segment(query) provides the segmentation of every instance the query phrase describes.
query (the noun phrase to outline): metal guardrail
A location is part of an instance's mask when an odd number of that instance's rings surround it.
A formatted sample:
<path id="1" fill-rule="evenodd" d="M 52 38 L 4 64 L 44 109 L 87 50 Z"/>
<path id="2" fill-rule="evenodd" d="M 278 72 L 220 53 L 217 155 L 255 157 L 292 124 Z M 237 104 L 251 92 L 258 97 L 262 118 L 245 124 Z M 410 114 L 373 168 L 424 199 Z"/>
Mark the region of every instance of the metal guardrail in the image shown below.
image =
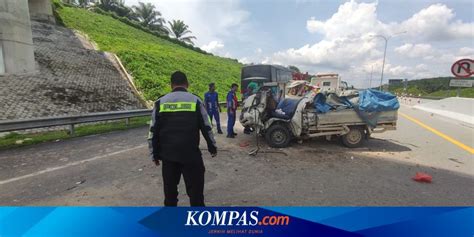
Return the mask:
<path id="1" fill-rule="evenodd" d="M 50 127 L 59 126 L 64 126 L 68 125 L 69 129 L 70 135 L 74 135 L 74 125 L 84 123 L 96 122 L 112 120 L 126 119 L 126 124 L 129 125 L 129 119 L 135 117 L 147 116 L 151 116 L 152 109 L 140 109 L 142 110 L 120 111 L 106 112 L 94 113 L 83 115 L 68 116 L 50 117 L 37 118 L 33 119 L 17 120 L 0 120 L 0 132 L 6 132 L 23 130 L 30 129 Z M 225 106 L 226 102 L 218 104 Z"/>
<path id="2" fill-rule="evenodd" d="M 74 135 L 74 125 L 77 124 L 113 120 L 126 119 L 126 123 L 128 124 L 130 118 L 137 117 L 146 116 L 150 116 L 152 110 L 146 109 L 141 110 L 121 111 L 94 113 L 83 115 L 70 116 L 50 117 L 38 118 L 34 119 L 16 120 L 10 120 L 0 121 L 0 132 L 5 132 L 48 127 L 69 125 L 70 135 Z"/>

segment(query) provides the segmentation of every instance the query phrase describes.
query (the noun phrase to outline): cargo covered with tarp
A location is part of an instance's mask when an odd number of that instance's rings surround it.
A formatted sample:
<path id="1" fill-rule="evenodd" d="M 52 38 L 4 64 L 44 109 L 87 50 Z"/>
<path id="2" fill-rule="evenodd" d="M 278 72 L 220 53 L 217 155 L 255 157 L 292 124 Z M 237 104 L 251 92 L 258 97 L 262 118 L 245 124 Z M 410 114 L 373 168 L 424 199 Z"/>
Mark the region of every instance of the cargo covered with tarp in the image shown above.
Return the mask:
<path id="1" fill-rule="evenodd" d="M 357 94 L 350 96 L 338 96 L 332 93 L 327 95 L 320 93 L 315 96 L 314 101 L 314 108 L 320 113 L 324 113 L 328 112 L 332 110 L 336 110 L 352 108 L 356 109 L 360 111 L 369 112 L 378 112 L 398 110 L 399 106 L 400 106 L 398 100 L 395 95 L 391 94 L 392 93 L 378 91 L 376 90 L 368 89 L 359 91 L 357 97 Z"/>
<path id="2" fill-rule="evenodd" d="M 334 93 L 325 95 L 321 93 L 316 95 L 314 99 L 314 108 L 319 115 L 319 122 L 323 124 L 341 123 L 351 121 L 362 121 L 371 127 L 375 127 L 383 120 L 396 120 L 397 111 L 400 105 L 396 97 L 390 93 L 369 89 L 359 91 L 359 92 L 349 96 L 338 96 Z"/>
<path id="3" fill-rule="evenodd" d="M 363 90 L 359 92 L 359 97 L 358 110 L 366 112 L 378 112 L 398 110 L 400 106 L 398 100 L 396 96 L 390 93 L 371 89 L 366 89 L 368 90 Z"/>

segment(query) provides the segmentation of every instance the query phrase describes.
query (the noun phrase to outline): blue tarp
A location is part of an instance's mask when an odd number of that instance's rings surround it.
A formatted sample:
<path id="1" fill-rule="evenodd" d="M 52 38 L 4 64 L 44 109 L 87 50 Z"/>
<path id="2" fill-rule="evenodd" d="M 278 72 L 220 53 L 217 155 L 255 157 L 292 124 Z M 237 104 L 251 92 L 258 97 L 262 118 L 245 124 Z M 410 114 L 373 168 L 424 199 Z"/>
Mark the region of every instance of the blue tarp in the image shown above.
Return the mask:
<path id="1" fill-rule="evenodd" d="M 279 102 L 276 109 L 277 110 L 281 109 L 282 112 L 284 112 L 284 114 L 280 114 L 275 112 L 273 114 L 274 117 L 276 117 L 284 119 L 291 119 L 293 116 L 296 110 L 298 104 L 301 99 L 294 99 L 286 98 Z"/>
<path id="2" fill-rule="evenodd" d="M 377 112 L 397 110 L 400 106 L 396 96 L 390 93 L 371 89 L 366 89 L 368 90 L 363 90 L 359 92 L 359 110 L 366 112 Z"/>
<path id="3" fill-rule="evenodd" d="M 315 97 L 314 101 L 314 105 L 317 112 L 318 113 L 325 113 L 329 111 L 329 110 L 333 107 L 326 103 L 326 97 L 324 94 L 320 93 L 318 93 Z"/>
<path id="4" fill-rule="evenodd" d="M 386 92 L 382 92 L 377 90 L 368 89 L 359 91 L 359 100 L 358 105 L 354 105 L 350 102 L 348 98 L 344 96 L 339 97 L 334 94 L 326 95 L 322 93 L 317 94 L 314 99 L 314 107 L 318 113 L 325 113 L 331 110 L 335 110 L 347 108 L 353 108 L 361 112 L 369 113 L 373 112 L 377 112 L 397 110 L 399 107 L 399 103 L 396 97 L 390 93 Z"/>
<path id="5" fill-rule="evenodd" d="M 331 110 L 335 110 L 348 108 L 352 108 L 353 106 L 347 97 L 344 96 L 340 97 L 336 96 L 335 94 L 331 94 L 327 96 L 323 93 L 319 93 L 315 96 L 314 101 L 314 106 L 318 114 L 319 113 L 325 113 Z"/>

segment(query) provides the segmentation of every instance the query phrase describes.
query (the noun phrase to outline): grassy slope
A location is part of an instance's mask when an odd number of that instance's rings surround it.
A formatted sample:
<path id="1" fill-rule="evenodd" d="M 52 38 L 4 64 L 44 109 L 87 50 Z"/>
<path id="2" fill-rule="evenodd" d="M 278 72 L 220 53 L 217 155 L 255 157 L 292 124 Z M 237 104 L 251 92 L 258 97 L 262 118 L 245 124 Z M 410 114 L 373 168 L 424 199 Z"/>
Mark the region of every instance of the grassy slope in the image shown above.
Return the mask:
<path id="1" fill-rule="evenodd" d="M 127 25 L 111 17 L 102 15 L 78 8 L 63 7 L 56 10 L 66 26 L 80 31 L 86 34 L 97 43 L 101 50 L 116 53 L 120 58 L 127 69 L 133 76 L 137 86 L 144 94 L 147 100 L 155 100 L 160 96 L 170 91 L 169 84 L 169 79 L 172 72 L 180 70 L 186 73 L 191 84 L 190 91 L 202 97 L 207 90 L 207 85 L 211 82 L 216 82 L 217 90 L 220 94 L 220 100 L 224 102 L 224 97 L 231 84 L 239 82 L 241 65 L 234 60 L 203 54 L 190 50 Z"/>
<path id="2" fill-rule="evenodd" d="M 452 89 L 448 90 L 441 90 L 428 94 L 428 96 L 441 97 L 453 97 L 457 95 L 457 89 Z M 474 98 L 474 88 L 461 88 L 460 91 L 460 96 L 463 97 L 470 98 Z"/>
<path id="3" fill-rule="evenodd" d="M 414 80 L 408 81 L 408 84 L 406 93 L 416 95 L 420 94 L 424 96 L 443 97 L 447 97 L 456 96 L 456 88 L 449 87 L 449 81 L 454 78 L 450 77 L 441 77 L 439 78 L 433 78 Z M 460 92 L 460 96 L 463 97 L 474 98 L 474 88 L 461 88 Z M 389 91 L 400 93 L 404 93 L 403 85 L 399 85 L 395 86 L 391 86 Z"/>

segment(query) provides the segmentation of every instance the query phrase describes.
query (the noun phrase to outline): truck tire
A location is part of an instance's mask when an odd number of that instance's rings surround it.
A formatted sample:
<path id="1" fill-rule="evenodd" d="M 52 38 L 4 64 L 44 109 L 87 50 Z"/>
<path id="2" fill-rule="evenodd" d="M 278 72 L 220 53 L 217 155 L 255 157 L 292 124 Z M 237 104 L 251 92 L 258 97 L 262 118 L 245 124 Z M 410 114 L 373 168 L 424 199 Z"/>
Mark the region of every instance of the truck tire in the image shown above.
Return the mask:
<path id="1" fill-rule="evenodd" d="M 342 136 L 342 142 L 346 147 L 353 148 L 360 147 L 365 141 L 366 135 L 364 129 L 361 127 L 353 126 L 355 127 L 350 127 L 350 131 L 346 134 Z"/>
<path id="2" fill-rule="evenodd" d="M 265 133 L 265 138 L 270 147 L 279 148 L 289 147 L 288 146 L 291 140 L 291 133 L 287 126 L 280 124 L 273 124 Z"/>

